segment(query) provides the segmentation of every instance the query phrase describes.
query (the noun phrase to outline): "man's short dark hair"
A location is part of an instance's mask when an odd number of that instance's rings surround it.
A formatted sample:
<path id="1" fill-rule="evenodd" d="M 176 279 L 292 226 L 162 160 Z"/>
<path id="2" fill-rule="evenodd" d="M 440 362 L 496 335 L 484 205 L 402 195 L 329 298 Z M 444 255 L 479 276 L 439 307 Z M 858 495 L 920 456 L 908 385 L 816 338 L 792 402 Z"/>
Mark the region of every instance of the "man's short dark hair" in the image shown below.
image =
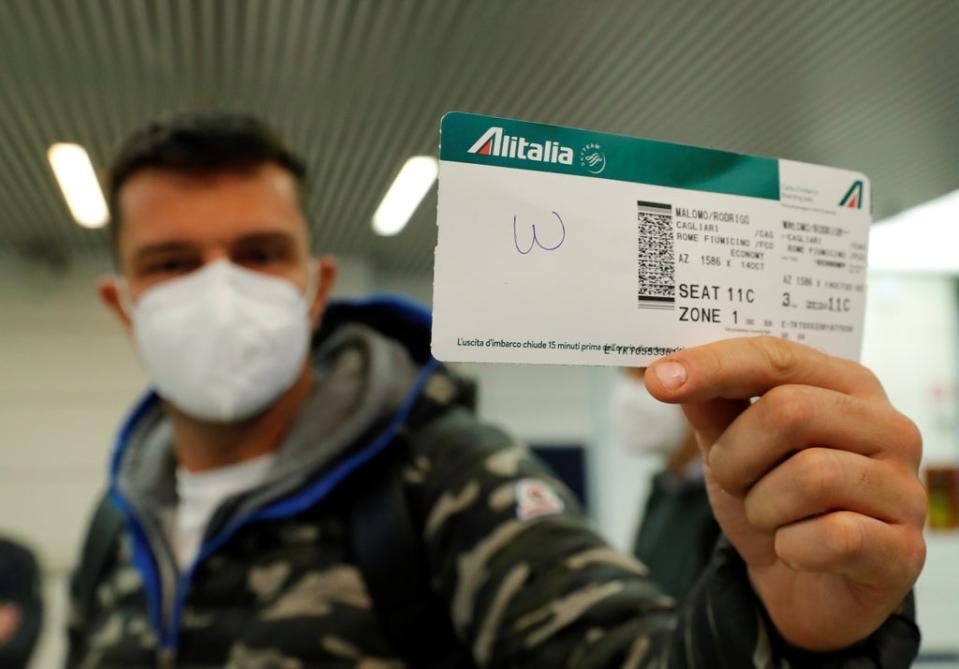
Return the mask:
<path id="1" fill-rule="evenodd" d="M 118 201 L 119 189 L 136 173 L 145 169 L 157 169 L 201 176 L 227 172 L 246 172 L 267 163 L 274 163 L 288 170 L 300 186 L 306 174 L 306 165 L 269 127 L 254 117 L 237 113 L 203 113 L 177 116 L 165 121 L 155 121 L 137 131 L 123 142 L 108 173 L 108 194 L 111 217 L 111 235 L 116 252 L 121 222 Z"/>

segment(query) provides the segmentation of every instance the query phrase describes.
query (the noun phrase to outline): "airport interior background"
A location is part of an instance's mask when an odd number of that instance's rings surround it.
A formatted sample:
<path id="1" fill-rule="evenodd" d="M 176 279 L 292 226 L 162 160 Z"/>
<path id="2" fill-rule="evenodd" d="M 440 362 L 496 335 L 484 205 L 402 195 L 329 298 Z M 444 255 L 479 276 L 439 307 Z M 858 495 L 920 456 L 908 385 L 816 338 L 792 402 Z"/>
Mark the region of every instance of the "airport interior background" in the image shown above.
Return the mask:
<path id="1" fill-rule="evenodd" d="M 260 115 L 305 156 L 310 167 L 307 205 L 315 252 L 336 254 L 341 264 L 338 298 L 388 291 L 431 305 L 437 186 L 432 186 L 405 227 L 393 235 L 379 235 L 370 224 L 378 203 L 408 157 L 437 155 L 440 117 L 449 110 L 460 110 L 842 167 L 868 174 L 875 196 L 862 361 L 876 371 L 896 406 L 918 424 L 924 436 L 924 468 L 941 472 L 931 503 L 939 505 L 927 531 L 928 559 L 916 589 L 923 638 L 921 666 L 959 668 L 959 289 L 959 2 L 939 0 L 654 2 L 386 0 L 4 0 L 0 5 L 0 429 L 0 534 L 31 544 L 41 562 L 47 617 L 32 668 L 59 667 L 65 645 L 66 581 L 94 501 L 105 486 L 107 462 L 118 424 L 147 382 L 127 337 L 97 300 L 96 279 L 113 270 L 108 231 L 84 226 L 73 219 L 46 157 L 51 144 L 80 143 L 101 174 L 121 138 L 153 117 L 182 111 L 239 110 Z M 473 364 L 462 367 L 480 381 L 479 413 L 531 443 L 580 453 L 587 506 L 598 527 L 615 545 L 628 550 L 657 461 L 630 453 L 611 438 L 607 413 L 616 369 L 597 367 Z"/>

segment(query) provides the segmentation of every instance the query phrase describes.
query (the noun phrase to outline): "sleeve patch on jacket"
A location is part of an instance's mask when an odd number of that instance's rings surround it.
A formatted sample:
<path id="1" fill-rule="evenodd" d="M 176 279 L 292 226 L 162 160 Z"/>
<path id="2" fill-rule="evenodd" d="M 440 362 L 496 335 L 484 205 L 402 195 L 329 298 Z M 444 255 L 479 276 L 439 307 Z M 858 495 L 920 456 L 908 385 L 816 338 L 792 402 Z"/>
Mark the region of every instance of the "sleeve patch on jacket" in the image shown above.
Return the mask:
<path id="1" fill-rule="evenodd" d="M 551 486 L 542 480 L 534 479 L 522 479 L 516 483 L 516 516 L 519 520 L 524 521 L 546 515 L 560 513 L 564 508 L 563 501 Z"/>

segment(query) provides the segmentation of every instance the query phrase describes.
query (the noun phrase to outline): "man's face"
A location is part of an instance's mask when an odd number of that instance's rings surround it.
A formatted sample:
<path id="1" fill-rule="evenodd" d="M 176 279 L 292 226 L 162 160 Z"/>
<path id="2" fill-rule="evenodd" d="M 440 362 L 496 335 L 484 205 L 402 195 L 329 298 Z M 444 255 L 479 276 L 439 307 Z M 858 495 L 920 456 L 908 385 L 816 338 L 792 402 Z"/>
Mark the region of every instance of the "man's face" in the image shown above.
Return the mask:
<path id="1" fill-rule="evenodd" d="M 134 174 L 121 188 L 118 201 L 122 222 L 118 240 L 119 265 L 133 303 L 150 287 L 186 274 L 214 261 L 224 259 L 246 268 L 287 279 L 305 291 L 310 261 L 307 225 L 299 206 L 295 181 L 292 175 L 280 166 L 268 163 L 246 172 L 227 172 L 210 175 L 195 175 L 148 168 Z M 332 260 L 324 259 L 319 262 L 320 289 L 313 307 L 315 324 L 324 305 L 335 271 Z M 101 297 L 129 324 L 112 284 L 100 284 Z"/>

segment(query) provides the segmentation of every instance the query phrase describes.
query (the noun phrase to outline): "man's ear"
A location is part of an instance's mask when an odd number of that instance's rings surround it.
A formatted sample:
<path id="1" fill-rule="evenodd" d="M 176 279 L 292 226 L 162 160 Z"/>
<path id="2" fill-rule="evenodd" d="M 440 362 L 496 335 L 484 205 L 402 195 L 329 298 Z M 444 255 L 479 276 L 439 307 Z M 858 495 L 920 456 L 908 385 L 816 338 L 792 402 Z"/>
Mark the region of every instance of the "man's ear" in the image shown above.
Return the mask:
<path id="1" fill-rule="evenodd" d="M 338 268 L 334 256 L 325 256 L 314 259 L 316 288 L 310 308 L 310 319 L 313 332 L 318 329 L 325 309 L 335 284 Z"/>
<path id="2" fill-rule="evenodd" d="M 129 332 L 133 329 L 130 314 L 127 313 L 121 293 L 120 283 L 123 279 L 117 276 L 106 276 L 100 278 L 98 282 L 98 293 L 101 300 L 106 306 L 121 322 L 125 329 Z"/>

